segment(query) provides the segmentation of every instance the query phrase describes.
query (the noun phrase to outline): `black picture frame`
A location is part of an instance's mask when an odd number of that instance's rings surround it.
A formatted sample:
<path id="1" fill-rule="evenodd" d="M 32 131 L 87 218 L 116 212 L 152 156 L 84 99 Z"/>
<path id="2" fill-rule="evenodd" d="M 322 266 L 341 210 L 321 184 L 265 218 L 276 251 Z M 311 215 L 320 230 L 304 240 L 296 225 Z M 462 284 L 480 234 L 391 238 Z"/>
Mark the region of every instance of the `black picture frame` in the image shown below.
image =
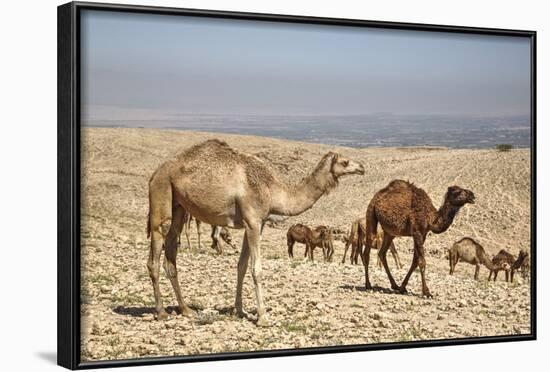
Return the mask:
<path id="1" fill-rule="evenodd" d="M 71 369 L 78 369 L 175 363 L 298 355 L 409 348 L 533 340 L 537 338 L 536 224 L 536 31 L 468 27 L 329 18 L 190 9 L 95 3 L 71 2 L 58 7 L 58 192 L 58 278 L 57 355 L 59 365 Z M 201 355 L 161 357 L 91 362 L 80 362 L 80 149 L 80 15 L 83 10 L 112 11 L 169 15 L 176 15 L 245 20 L 268 21 L 392 29 L 525 37 L 530 39 L 531 45 L 531 240 L 532 263 L 531 302 L 531 333 L 519 335 L 419 341 L 325 347 Z"/>

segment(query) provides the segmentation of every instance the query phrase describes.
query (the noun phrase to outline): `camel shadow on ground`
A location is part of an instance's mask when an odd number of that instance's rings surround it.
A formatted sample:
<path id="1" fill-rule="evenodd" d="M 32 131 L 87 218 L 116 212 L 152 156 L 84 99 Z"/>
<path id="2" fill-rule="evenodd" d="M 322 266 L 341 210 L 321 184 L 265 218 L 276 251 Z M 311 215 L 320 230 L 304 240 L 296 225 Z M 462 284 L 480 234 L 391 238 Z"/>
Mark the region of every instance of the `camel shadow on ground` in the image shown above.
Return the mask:
<path id="1" fill-rule="evenodd" d="M 154 306 L 149 307 L 143 306 L 121 306 L 114 307 L 113 312 L 120 315 L 131 316 L 140 318 L 145 315 L 150 314 L 156 315 L 157 314 L 156 310 Z M 165 311 L 169 314 L 179 314 L 179 309 L 175 306 L 166 306 Z M 195 311 L 203 310 L 202 308 L 188 304 L 191 309 Z"/>
<path id="2" fill-rule="evenodd" d="M 136 317 L 140 318 L 148 314 L 156 315 L 156 310 L 153 306 L 149 307 L 141 306 L 118 306 L 113 309 L 114 313 L 121 315 Z M 224 307 L 216 308 L 216 309 L 220 315 L 234 315 L 235 310 L 235 306 L 226 306 Z M 166 306 L 165 311 L 169 314 L 179 314 L 178 306 Z M 191 303 L 192 304 L 187 304 L 193 311 L 198 312 L 204 310 L 204 308 Z M 256 309 L 251 309 L 247 312 L 251 315 L 256 315 L 257 313 Z M 271 311 L 271 307 L 267 306 L 266 309 L 267 313 Z"/>
<path id="3" fill-rule="evenodd" d="M 392 289 L 387 287 L 373 286 L 371 290 L 367 290 L 364 285 L 360 286 L 351 285 L 347 284 L 348 285 L 343 285 L 339 286 L 339 288 L 347 290 L 354 290 L 360 292 L 375 292 L 389 294 L 397 294 L 405 296 L 412 296 L 423 297 L 420 295 L 418 295 L 411 292 L 402 293 L 396 290 L 392 290 Z"/>

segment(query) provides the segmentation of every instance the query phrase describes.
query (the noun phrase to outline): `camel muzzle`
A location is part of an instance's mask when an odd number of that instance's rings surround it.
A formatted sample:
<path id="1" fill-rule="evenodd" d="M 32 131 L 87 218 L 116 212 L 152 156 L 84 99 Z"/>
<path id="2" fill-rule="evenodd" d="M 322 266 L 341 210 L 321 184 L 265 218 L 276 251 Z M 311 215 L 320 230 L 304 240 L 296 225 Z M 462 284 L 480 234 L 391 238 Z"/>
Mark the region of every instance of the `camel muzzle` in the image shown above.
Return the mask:
<path id="1" fill-rule="evenodd" d="M 363 166 L 364 165 L 359 164 L 358 167 L 358 168 L 354 173 L 359 175 L 363 175 L 365 174 L 365 170 Z"/>

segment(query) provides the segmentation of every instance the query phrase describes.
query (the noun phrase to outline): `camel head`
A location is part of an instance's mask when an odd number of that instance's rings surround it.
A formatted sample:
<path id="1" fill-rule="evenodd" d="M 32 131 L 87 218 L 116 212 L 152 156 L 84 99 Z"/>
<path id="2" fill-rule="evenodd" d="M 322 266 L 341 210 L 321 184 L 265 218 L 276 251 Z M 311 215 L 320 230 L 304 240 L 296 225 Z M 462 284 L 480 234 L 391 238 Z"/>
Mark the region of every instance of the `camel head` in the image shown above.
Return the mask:
<path id="1" fill-rule="evenodd" d="M 526 262 L 529 260 L 529 254 L 527 250 L 523 249 L 521 249 L 516 260 L 514 264 L 514 267 L 515 269 L 520 267 Z"/>
<path id="2" fill-rule="evenodd" d="M 448 188 L 448 190 L 444 200 L 448 201 L 451 204 L 455 206 L 462 206 L 468 203 L 473 204 L 475 203 L 475 196 L 473 192 L 469 190 L 462 188 L 458 186 L 452 186 Z"/>
<path id="3" fill-rule="evenodd" d="M 333 152 L 330 152 L 324 156 L 330 158 L 330 170 L 335 179 L 337 179 L 342 176 L 355 174 L 364 175 L 365 171 L 362 164 L 344 157 L 337 153 Z"/>

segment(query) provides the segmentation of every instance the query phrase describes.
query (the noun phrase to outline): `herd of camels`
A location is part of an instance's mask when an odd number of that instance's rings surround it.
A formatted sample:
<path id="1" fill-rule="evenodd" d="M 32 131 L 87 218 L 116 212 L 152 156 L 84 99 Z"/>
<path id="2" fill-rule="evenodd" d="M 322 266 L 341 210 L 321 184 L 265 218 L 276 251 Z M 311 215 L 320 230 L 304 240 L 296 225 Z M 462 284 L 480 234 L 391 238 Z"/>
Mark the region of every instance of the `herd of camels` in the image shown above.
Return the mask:
<path id="1" fill-rule="evenodd" d="M 241 317 L 246 316 L 242 302 L 243 280 L 249 264 L 257 301 L 257 326 L 268 326 L 263 295 L 260 241 L 266 222 L 278 216 L 296 216 L 311 208 L 319 198 L 336 188 L 341 177 L 352 175 L 365 175 L 364 165 L 333 152 L 325 154 L 310 174 L 296 184 L 290 184 L 277 178 L 263 161 L 254 156 L 238 152 L 222 141 L 214 139 L 197 144 L 160 165 L 149 180 L 149 208 L 147 231 L 151 244 L 147 266 L 153 286 L 157 319 L 166 319 L 168 315 L 163 306 L 159 283 L 160 261 L 163 250 L 165 254 L 163 266 L 175 293 L 180 313 L 190 317 L 193 313 L 184 300 L 178 278 L 176 259 L 181 232 L 185 231 L 189 245 L 188 230 L 192 219 L 212 225 L 213 247 L 221 251 L 220 238 L 232 245 L 226 228 L 245 229 L 238 263 L 235 314 Z M 475 202 L 474 192 L 457 186 L 448 187 L 442 207 L 436 209 L 425 191 L 406 181 L 394 180 L 374 195 L 367 207 L 365 217 L 353 222 L 350 234 L 345 239 L 346 247 L 343 261 L 351 244 L 350 261 L 356 264 L 360 255 L 365 269 L 365 288 L 373 289 L 369 278 L 369 261 L 371 248 L 378 248 L 379 263 L 384 267 L 392 289 L 405 294 L 410 275 L 419 267 L 423 296 L 432 297 L 427 285 L 425 275 L 426 266 L 424 243 L 428 232 L 439 234 L 447 230 L 460 209 L 466 204 Z M 476 265 L 475 276 L 477 280 L 480 264 L 485 265 L 496 280 L 497 273 L 504 270 L 512 279 L 514 270 L 529 265 L 528 253 L 522 250 L 517 259 L 504 250 L 492 259 L 484 251 L 481 245 L 470 238 L 464 238 L 454 244 L 449 251 L 450 275 L 459 260 Z M 334 252 L 331 229 L 323 225 L 313 229 L 300 224 L 291 227 L 287 234 L 288 255 L 292 258 L 294 242 L 306 244 L 305 255 L 312 260 L 314 247 L 322 247 L 324 259 L 330 261 Z M 412 264 L 402 283 L 398 285 L 392 275 L 385 255 L 390 250 L 398 268 L 401 263 L 393 242 L 395 237 L 412 237 L 414 244 Z"/>

